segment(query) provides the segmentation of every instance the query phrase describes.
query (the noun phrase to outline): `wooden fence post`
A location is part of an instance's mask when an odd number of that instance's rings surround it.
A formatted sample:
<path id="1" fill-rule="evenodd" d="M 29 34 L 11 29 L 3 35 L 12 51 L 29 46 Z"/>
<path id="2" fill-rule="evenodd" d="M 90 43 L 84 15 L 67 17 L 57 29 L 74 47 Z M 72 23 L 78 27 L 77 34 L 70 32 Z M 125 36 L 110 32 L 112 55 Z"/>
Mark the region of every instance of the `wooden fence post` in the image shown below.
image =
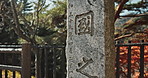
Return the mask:
<path id="1" fill-rule="evenodd" d="M 0 64 L 4 63 L 3 62 L 3 56 L 4 55 L 0 54 Z M 0 78 L 2 78 L 2 70 L 0 68 Z"/>
<path id="2" fill-rule="evenodd" d="M 140 74 L 139 78 L 144 78 L 144 45 L 141 44 L 140 47 L 140 71 L 139 69 Z"/>
<path id="3" fill-rule="evenodd" d="M 66 68 L 66 64 L 65 66 L 66 62 L 65 64 L 66 60 L 65 51 L 65 46 L 62 51 L 62 62 L 61 66 L 62 72 L 62 78 L 65 78 L 65 74 L 66 70 L 65 71 Z"/>
<path id="4" fill-rule="evenodd" d="M 27 43 L 26 43 L 22 45 L 22 52 L 21 57 L 22 55 L 22 60 L 21 65 L 22 63 L 22 68 L 21 75 L 22 73 L 21 78 L 31 78 L 31 44 Z"/>
<path id="5" fill-rule="evenodd" d="M 42 51 L 41 50 L 43 49 L 39 48 L 38 49 L 36 48 L 35 61 L 36 64 L 35 65 L 36 71 L 35 69 L 36 73 L 35 71 L 35 77 L 38 78 L 42 78 L 41 75 L 41 63 Z"/>

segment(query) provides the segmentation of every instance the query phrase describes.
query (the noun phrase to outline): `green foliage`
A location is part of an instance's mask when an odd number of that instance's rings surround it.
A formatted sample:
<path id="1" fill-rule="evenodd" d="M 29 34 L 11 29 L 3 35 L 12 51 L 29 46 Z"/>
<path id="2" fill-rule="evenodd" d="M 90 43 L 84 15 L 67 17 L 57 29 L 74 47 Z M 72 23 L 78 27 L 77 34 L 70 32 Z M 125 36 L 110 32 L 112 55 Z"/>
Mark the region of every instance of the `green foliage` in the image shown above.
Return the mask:
<path id="1" fill-rule="evenodd" d="M 6 26 L 4 25 L 5 23 L 9 26 L 7 26 L 8 29 L 4 29 L 9 31 L 11 30 L 7 30 L 9 29 L 13 30 L 13 32 L 17 33 L 14 35 L 17 37 L 14 37 L 17 42 L 18 39 L 20 44 L 21 43 L 25 41 L 30 42 L 34 44 L 40 43 L 44 44 L 43 43 L 53 44 L 57 43 L 61 44 L 65 43 L 66 35 L 66 0 L 62 1 L 56 0 L 58 1 L 53 1 L 54 5 L 53 3 L 54 7 L 51 9 L 49 9 L 49 8 L 51 4 L 46 3 L 46 0 L 39 0 L 35 2 L 27 0 L 14 0 L 15 2 L 15 8 L 12 9 L 12 6 L 9 1 L 4 1 L 7 2 L 3 4 L 8 5 L 9 3 L 9 6 L 2 7 L 5 8 L 3 12 L 0 20 L 1 29 L 4 30 L 3 26 Z M 16 12 L 15 12 L 11 10 L 16 9 Z M 2 32 L 4 33 L 0 33 L 1 34 L 6 34 L 6 32 Z M 18 14 L 17 15 L 15 18 L 14 14 Z M 7 42 L 10 40 L 8 39 L 10 38 L 4 40 L 8 40 Z M 7 17 L 2 17 L 5 15 Z M 13 33 L 8 33 L 11 34 Z M 3 20 L 4 19 L 6 20 Z"/>
<path id="2" fill-rule="evenodd" d="M 32 11 L 33 10 L 32 7 L 31 3 L 28 2 L 28 0 L 24 0 L 23 5 L 23 9 L 24 13 L 26 11 Z"/>
<path id="3" fill-rule="evenodd" d="M 12 27 L 9 27 L 10 24 L 8 23 L 13 21 L 11 21 L 11 17 L 7 17 L 9 16 L 7 15 L 12 16 L 12 13 L 9 12 L 11 5 L 10 6 L 10 1 L 8 0 L 9 1 L 1 0 L 0 3 L 1 4 L 0 9 L 1 7 L 0 12 L 0 40 L 1 38 L 0 43 L 10 43 L 8 44 L 13 43 L 17 43 L 18 41 L 17 40 L 18 36 L 16 35 L 14 29 L 13 31 Z M 8 21 L 10 22 L 7 22 Z"/>
<path id="4" fill-rule="evenodd" d="M 51 25 L 54 26 L 60 27 L 64 27 L 65 24 L 66 26 L 66 14 L 67 6 L 66 1 L 57 1 L 55 2 L 54 0 L 54 3 L 56 6 L 50 10 L 48 11 L 47 12 L 51 19 L 52 20 Z"/>
<path id="5" fill-rule="evenodd" d="M 48 10 L 47 11 L 45 14 L 46 15 L 45 18 L 49 20 L 43 23 L 45 24 L 48 23 L 48 27 L 47 28 L 50 33 L 51 31 L 51 34 L 44 35 L 44 37 L 42 37 L 45 42 L 49 44 L 65 44 L 66 38 L 66 11 L 67 7 L 66 9 L 67 3 L 66 5 L 66 0 L 64 1 L 54 1 L 55 8 L 54 6 L 52 9 Z"/>
<path id="6" fill-rule="evenodd" d="M 17 43 L 18 42 L 17 39 L 18 38 L 13 29 L 11 29 L 7 27 L 6 27 L 1 30 L 0 31 L 0 40 L 1 38 L 0 43 L 9 43 L 7 44 Z"/>

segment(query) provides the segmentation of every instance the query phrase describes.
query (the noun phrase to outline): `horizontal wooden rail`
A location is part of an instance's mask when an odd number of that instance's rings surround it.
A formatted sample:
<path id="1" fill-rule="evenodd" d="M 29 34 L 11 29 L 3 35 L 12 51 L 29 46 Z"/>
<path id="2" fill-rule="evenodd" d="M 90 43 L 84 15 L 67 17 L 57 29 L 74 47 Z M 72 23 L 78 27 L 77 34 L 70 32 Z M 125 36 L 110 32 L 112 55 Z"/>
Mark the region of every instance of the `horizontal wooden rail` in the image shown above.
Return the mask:
<path id="1" fill-rule="evenodd" d="M 22 52 L 20 51 L 0 51 L 0 53 L 17 53 L 18 54 Z"/>
<path id="2" fill-rule="evenodd" d="M 114 45 L 117 47 L 118 46 L 139 46 L 144 45 L 148 45 L 148 43 L 128 43 L 126 44 L 118 44 Z"/>
<path id="3" fill-rule="evenodd" d="M 39 46 L 35 46 L 33 47 L 42 48 L 65 48 L 65 45 L 37 45 Z"/>
<path id="4" fill-rule="evenodd" d="M 0 48 L 22 48 L 22 45 L 20 44 L 0 44 Z"/>
<path id="5" fill-rule="evenodd" d="M 1 65 L 0 63 L 0 69 L 3 70 L 8 70 L 17 71 L 21 71 L 22 67 L 18 66 L 6 65 Z"/>

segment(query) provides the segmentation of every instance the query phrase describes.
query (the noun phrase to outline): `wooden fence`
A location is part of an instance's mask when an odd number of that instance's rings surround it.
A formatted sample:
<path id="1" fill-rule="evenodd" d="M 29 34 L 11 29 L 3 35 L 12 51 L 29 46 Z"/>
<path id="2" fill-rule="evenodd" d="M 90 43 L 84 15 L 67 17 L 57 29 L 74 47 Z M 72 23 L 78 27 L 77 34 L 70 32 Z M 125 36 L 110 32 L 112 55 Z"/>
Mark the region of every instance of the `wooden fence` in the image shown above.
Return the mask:
<path id="1" fill-rule="evenodd" d="M 37 50 L 36 61 L 36 78 L 66 78 L 66 63 L 65 50 L 65 46 L 63 45 L 40 45 L 41 46 L 36 46 Z"/>
<path id="2" fill-rule="evenodd" d="M 8 70 L 14 71 L 13 72 L 13 78 L 15 78 L 16 73 L 14 72 L 19 71 L 21 74 L 21 78 L 31 78 L 31 70 L 34 69 L 36 69 L 32 71 L 35 73 L 35 78 L 66 78 L 66 64 L 65 51 L 65 47 L 63 44 L 62 46 L 58 45 L 51 45 L 53 46 L 47 45 L 41 45 L 31 46 L 30 44 L 16 45 L 10 45 L 6 44 L 8 45 L 0 45 L 0 78 L 2 78 L 2 71 L 6 73 L 4 74 L 3 78 L 8 78 Z M 20 62 L 22 63 L 18 64 L 19 63 L 15 60 L 19 58 L 20 57 L 15 57 L 16 55 L 20 55 L 21 59 Z M 6 60 L 10 58 L 7 57 L 11 55 L 12 56 L 11 61 L 11 63 L 8 63 L 6 62 L 10 60 Z M 35 60 L 32 62 L 36 64 L 34 65 L 36 66 L 30 67 L 35 64 L 31 64 L 32 60 Z M 35 56 L 35 59 L 30 56 Z M 7 51 L 4 51 L 5 50 Z"/>
<path id="3" fill-rule="evenodd" d="M 66 78 L 66 66 L 65 49 L 65 45 L 51 45 L 53 46 L 47 45 L 43 45 L 31 46 L 30 44 L 25 44 L 21 45 L 0 45 L 0 78 L 2 78 L 2 71 L 5 72 L 5 78 L 7 78 L 8 74 L 7 71 L 9 70 L 13 71 L 13 78 L 15 78 L 15 73 L 16 71 L 20 71 L 21 73 L 21 78 L 30 78 L 31 76 L 31 69 L 35 68 L 34 73 L 35 71 L 35 78 Z M 140 61 L 134 61 L 139 64 L 138 65 L 136 71 L 137 72 L 138 70 L 139 74 L 138 77 L 141 78 L 146 78 L 148 77 L 147 72 L 148 61 L 144 61 L 146 60 L 146 57 L 144 56 L 148 56 L 148 43 L 126 43 L 128 44 L 123 43 L 120 43 L 116 44 L 116 62 L 115 66 L 116 70 L 116 78 L 134 78 L 133 75 L 133 67 L 132 69 L 133 61 L 133 55 L 135 55 L 135 52 L 133 47 L 136 46 L 137 46 L 140 48 L 135 50 L 139 52 L 139 56 L 137 52 L 138 60 Z M 32 63 L 35 63 L 35 67 L 31 68 L 31 52 L 35 54 L 35 62 Z M 12 64 L 6 63 L 7 55 L 9 54 L 13 54 L 12 57 Z M 19 57 L 16 57 L 16 55 L 20 55 L 21 59 L 20 62 L 21 63 L 17 65 L 18 62 L 15 60 Z M 8 50 L 4 51 L 3 49 L 5 48 L 8 49 L 8 48 L 12 48 L 15 50 Z M 125 57 L 124 61 L 126 61 L 124 64 L 122 61 L 122 57 Z M 20 48 L 22 50 L 16 50 L 16 48 Z M 34 49 L 35 50 L 32 50 L 32 46 Z M 125 67 L 125 69 L 121 68 L 124 67 Z M 124 77 L 123 75 L 124 72 Z M 125 49 L 126 47 L 126 51 Z"/>
<path id="4" fill-rule="evenodd" d="M 134 43 L 128 42 L 130 43 L 117 43 L 116 46 L 116 66 L 115 64 L 116 68 L 116 78 L 148 78 L 148 66 L 147 68 L 148 64 L 148 43 L 140 42 L 142 43 Z"/>
<path id="5" fill-rule="evenodd" d="M 9 70 L 13 71 L 13 75 L 12 78 L 16 78 L 16 71 L 19 71 L 21 74 L 21 78 L 31 78 L 31 66 L 30 68 L 31 62 L 31 46 L 30 44 L 16 45 L 8 45 L 10 44 L 5 45 L 7 44 L 3 45 L 1 43 L 0 48 L 0 78 L 8 78 L 8 70 Z M 20 57 L 21 61 L 20 60 L 21 64 L 19 64 L 19 59 L 17 63 L 17 61 L 16 61 L 18 58 L 15 56 L 17 55 L 22 57 Z M 2 71 L 6 73 L 3 75 L 2 76 Z"/>

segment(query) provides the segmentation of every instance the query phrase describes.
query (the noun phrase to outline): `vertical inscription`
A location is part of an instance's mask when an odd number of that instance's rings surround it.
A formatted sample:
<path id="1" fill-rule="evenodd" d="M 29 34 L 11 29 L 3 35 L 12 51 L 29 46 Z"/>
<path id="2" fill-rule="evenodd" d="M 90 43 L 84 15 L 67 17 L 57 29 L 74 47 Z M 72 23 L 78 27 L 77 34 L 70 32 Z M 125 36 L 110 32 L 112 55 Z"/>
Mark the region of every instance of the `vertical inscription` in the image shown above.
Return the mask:
<path id="1" fill-rule="evenodd" d="M 75 70 L 83 75 L 87 76 L 89 78 L 99 78 L 97 76 L 93 76 L 89 74 L 88 73 L 83 71 L 88 65 L 89 67 L 89 64 L 93 63 L 93 62 L 92 58 L 88 59 L 84 57 L 83 58 L 82 57 L 83 61 L 79 63 L 78 62 L 78 67 L 79 67 L 81 68 Z M 83 65 L 83 63 L 84 63 L 84 64 Z"/>
<path id="2" fill-rule="evenodd" d="M 94 6 L 94 3 L 97 1 L 95 0 L 87 0 L 87 1 L 90 5 Z"/>
<path id="3" fill-rule="evenodd" d="M 78 15 L 76 15 L 75 20 L 75 34 L 77 35 L 90 34 L 92 36 L 93 36 L 94 30 L 94 22 L 93 21 L 94 17 L 94 13 L 91 11 L 89 11 L 89 12 Z"/>

